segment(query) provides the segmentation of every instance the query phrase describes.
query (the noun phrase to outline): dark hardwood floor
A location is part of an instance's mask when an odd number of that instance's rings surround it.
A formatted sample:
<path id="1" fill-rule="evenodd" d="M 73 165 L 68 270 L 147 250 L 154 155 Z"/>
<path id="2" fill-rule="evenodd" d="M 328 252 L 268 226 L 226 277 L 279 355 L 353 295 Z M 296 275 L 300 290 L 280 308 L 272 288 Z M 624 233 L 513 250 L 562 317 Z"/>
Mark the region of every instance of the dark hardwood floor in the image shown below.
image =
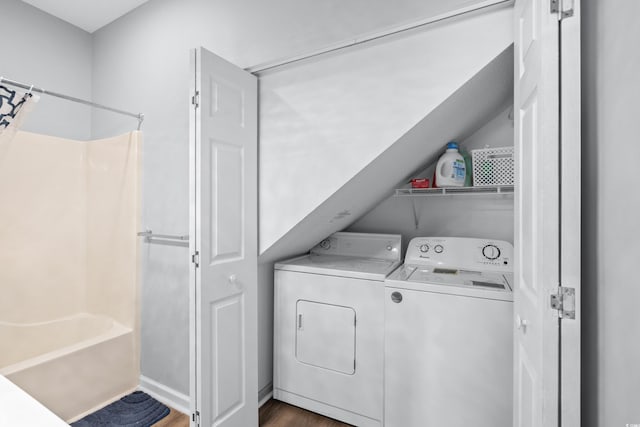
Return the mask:
<path id="1" fill-rule="evenodd" d="M 350 427 L 350 425 L 297 407 L 277 400 L 271 399 L 260 408 L 259 413 L 259 427 Z"/>
<path id="2" fill-rule="evenodd" d="M 297 407 L 283 402 L 271 399 L 260 408 L 259 413 L 259 427 L 351 427 L 350 425 Z M 189 416 L 181 413 L 172 408 L 169 415 L 153 425 L 152 427 L 189 427 Z"/>
<path id="3" fill-rule="evenodd" d="M 164 418 L 158 422 L 152 425 L 152 427 L 190 427 L 189 416 L 170 408 L 170 413 Z"/>

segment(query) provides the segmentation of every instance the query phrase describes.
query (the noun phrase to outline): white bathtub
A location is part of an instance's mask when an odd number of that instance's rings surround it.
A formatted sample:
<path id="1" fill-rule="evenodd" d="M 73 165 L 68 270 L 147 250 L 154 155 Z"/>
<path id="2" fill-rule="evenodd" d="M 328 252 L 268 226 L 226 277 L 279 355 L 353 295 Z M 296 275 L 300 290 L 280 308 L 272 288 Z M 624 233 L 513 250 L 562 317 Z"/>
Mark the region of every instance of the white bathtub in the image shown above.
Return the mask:
<path id="1" fill-rule="evenodd" d="M 72 421 L 134 389 L 137 384 L 138 370 L 133 331 L 105 316 L 83 313 L 49 322 L 26 324 L 14 324 L 0 321 L 0 340 L 4 347 L 0 355 L 0 373 L 16 384 L 60 417 L 68 421 Z"/>
<path id="2" fill-rule="evenodd" d="M 14 384 L 0 374 L 0 426 L 42 427 L 68 427 L 68 424 L 54 414 Z"/>

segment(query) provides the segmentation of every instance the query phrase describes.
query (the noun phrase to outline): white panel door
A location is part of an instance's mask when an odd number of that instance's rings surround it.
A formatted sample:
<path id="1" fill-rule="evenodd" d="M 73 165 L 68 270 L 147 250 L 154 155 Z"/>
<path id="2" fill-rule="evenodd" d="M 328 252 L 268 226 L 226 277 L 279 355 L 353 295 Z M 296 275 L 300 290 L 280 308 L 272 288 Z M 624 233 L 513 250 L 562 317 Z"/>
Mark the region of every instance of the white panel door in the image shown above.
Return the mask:
<path id="1" fill-rule="evenodd" d="M 547 427 L 558 426 L 559 322 L 557 314 L 549 308 L 549 295 L 556 290 L 559 283 L 559 47 L 559 31 L 557 17 L 549 12 L 549 3 L 537 0 L 520 0 L 515 3 L 514 78 L 515 147 L 517 186 L 515 200 L 515 265 L 514 312 L 516 327 L 514 347 L 514 427 Z"/>
<path id="2" fill-rule="evenodd" d="M 241 427 L 257 426 L 257 150 L 257 78 L 200 47 L 191 55 L 194 77 L 193 92 L 199 95 L 193 99 L 191 172 L 192 218 L 191 248 L 195 256 L 192 270 L 194 303 L 192 307 L 192 336 L 195 346 L 192 361 L 192 389 L 195 412 L 202 426 Z"/>
<path id="3" fill-rule="evenodd" d="M 515 274 L 514 405 L 514 427 L 559 426 L 559 419 L 568 411 L 574 412 L 579 404 L 579 368 L 571 380 L 562 375 L 559 363 L 579 366 L 579 323 L 575 320 L 560 320 L 557 311 L 550 308 L 550 298 L 567 277 L 562 271 L 568 270 L 579 275 L 579 226 L 563 227 L 579 215 L 579 163 L 580 139 L 567 141 L 567 135 L 579 135 L 579 120 L 565 120 L 567 110 L 579 115 L 579 97 L 575 94 L 561 97 L 561 77 L 576 78 L 579 73 L 579 58 L 568 59 L 572 66 L 567 69 L 564 59 L 560 68 L 561 51 L 560 39 L 565 37 L 565 24 L 560 13 L 551 10 L 551 6 L 561 2 L 530 0 L 516 0 L 514 15 L 515 20 L 514 95 L 516 172 L 517 179 L 515 210 Z M 563 398 L 573 392 L 572 407 L 559 403 L 561 389 Z M 576 338 L 567 342 L 564 327 L 560 343 L 560 326 L 568 322 L 566 332 Z M 578 161 L 569 171 L 562 165 L 569 159 Z M 563 242 L 572 242 L 566 248 Z"/>

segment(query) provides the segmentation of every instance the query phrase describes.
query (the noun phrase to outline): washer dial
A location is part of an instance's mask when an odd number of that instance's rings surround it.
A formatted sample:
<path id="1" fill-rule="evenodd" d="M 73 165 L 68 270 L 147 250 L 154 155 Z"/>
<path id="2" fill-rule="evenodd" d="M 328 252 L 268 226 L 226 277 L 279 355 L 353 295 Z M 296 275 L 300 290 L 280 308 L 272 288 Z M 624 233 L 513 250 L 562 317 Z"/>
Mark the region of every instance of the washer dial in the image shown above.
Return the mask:
<path id="1" fill-rule="evenodd" d="M 499 258 L 501 254 L 500 250 L 497 246 L 492 244 L 487 244 L 489 245 L 484 246 L 482 250 L 482 253 L 485 258 L 491 260 L 495 260 Z"/>
<path id="2" fill-rule="evenodd" d="M 420 252 L 425 253 L 429 251 L 429 246 L 426 244 L 421 244 L 419 248 Z"/>

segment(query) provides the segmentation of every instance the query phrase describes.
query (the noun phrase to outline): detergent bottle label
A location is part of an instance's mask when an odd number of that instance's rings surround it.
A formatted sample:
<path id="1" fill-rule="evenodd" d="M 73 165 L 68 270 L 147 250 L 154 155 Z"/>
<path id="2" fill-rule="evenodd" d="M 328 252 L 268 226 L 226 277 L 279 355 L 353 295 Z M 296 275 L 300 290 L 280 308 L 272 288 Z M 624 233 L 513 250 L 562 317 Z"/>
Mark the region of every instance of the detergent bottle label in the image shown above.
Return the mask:
<path id="1" fill-rule="evenodd" d="M 460 181 L 464 182 L 466 175 L 466 169 L 464 160 L 456 159 L 453 163 L 453 169 L 452 178 L 456 180 L 456 181 Z"/>

